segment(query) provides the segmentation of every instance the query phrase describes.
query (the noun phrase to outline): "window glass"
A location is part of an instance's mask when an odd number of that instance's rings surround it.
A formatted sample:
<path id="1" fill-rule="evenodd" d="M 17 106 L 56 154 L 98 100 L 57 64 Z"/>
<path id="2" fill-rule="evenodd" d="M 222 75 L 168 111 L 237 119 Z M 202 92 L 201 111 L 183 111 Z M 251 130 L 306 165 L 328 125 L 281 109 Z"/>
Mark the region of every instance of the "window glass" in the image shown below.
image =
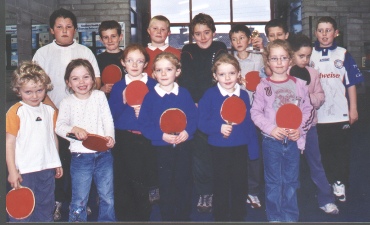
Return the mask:
<path id="1" fill-rule="evenodd" d="M 189 43 L 189 28 L 184 26 L 171 26 L 171 34 L 167 40 L 165 41 L 170 44 L 169 45 L 178 49 L 182 49 L 182 48 L 184 45 Z"/>
<path id="2" fill-rule="evenodd" d="M 152 17 L 156 15 L 163 15 L 167 17 L 170 21 L 172 23 L 189 23 L 190 18 L 189 9 L 189 1 L 187 0 L 151 0 L 151 15 Z"/>
<path id="3" fill-rule="evenodd" d="M 230 22 L 230 3 L 229 1 L 221 0 L 192 0 L 192 7 L 193 17 L 199 13 L 204 13 L 208 14 L 212 17 L 215 22 Z"/>
<path id="4" fill-rule="evenodd" d="M 261 21 L 269 21 L 270 19 L 271 14 L 270 5 L 270 0 L 255 0 L 251 1 L 243 0 L 232 0 L 233 2 L 233 21 L 236 22 L 240 22 Z"/>

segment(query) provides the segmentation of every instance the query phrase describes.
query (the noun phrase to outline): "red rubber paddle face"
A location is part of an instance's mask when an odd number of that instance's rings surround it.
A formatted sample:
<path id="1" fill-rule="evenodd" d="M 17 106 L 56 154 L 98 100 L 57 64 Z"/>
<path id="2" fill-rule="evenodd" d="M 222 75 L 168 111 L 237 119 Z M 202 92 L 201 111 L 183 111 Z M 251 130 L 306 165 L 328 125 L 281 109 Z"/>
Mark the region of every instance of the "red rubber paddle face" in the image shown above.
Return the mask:
<path id="1" fill-rule="evenodd" d="M 82 145 L 87 148 L 91 150 L 102 152 L 108 150 L 109 148 L 107 145 L 108 140 L 105 138 L 99 135 L 93 134 L 88 134 L 88 135 L 87 139 L 83 140 Z"/>
<path id="2" fill-rule="evenodd" d="M 299 107 L 293 104 L 287 104 L 281 105 L 276 114 L 276 123 L 278 127 L 292 129 L 298 129 L 302 121 L 302 113 Z"/>
<path id="3" fill-rule="evenodd" d="M 260 82 L 260 78 L 259 73 L 258 71 L 250 71 L 245 75 L 245 79 L 246 83 L 245 85 L 247 90 L 252 91 L 252 92 L 256 91 L 257 86 Z"/>
<path id="4" fill-rule="evenodd" d="M 103 84 L 113 84 L 121 80 L 122 78 L 122 72 L 120 68 L 117 65 L 111 64 L 107 66 L 106 66 L 103 71 L 101 77 L 102 75 L 102 80 Z"/>
<path id="5" fill-rule="evenodd" d="M 183 131 L 186 127 L 187 121 L 185 113 L 181 110 L 177 108 L 170 108 L 163 112 L 160 118 L 160 127 L 161 129 L 164 133 L 173 134 L 179 133 Z"/>
<path id="6" fill-rule="evenodd" d="M 141 105 L 145 96 L 149 91 L 149 90 L 145 83 L 139 80 L 135 80 L 128 84 L 126 88 L 125 93 L 126 100 L 128 105 L 133 106 L 137 105 Z"/>
<path id="7" fill-rule="evenodd" d="M 244 102 L 241 98 L 238 97 L 233 95 L 234 96 L 229 97 L 225 99 L 221 107 L 221 111 L 220 111 L 222 119 L 226 121 L 229 124 L 238 124 L 242 123 L 245 118 L 247 110 L 246 106 Z"/>
<path id="8" fill-rule="evenodd" d="M 18 189 L 14 189 L 10 190 L 6 196 L 6 210 L 10 216 L 16 219 L 22 219 L 26 218 L 30 215 L 31 215 L 34 209 L 35 203 L 35 199 L 32 190 L 26 187 L 21 187 Z"/>

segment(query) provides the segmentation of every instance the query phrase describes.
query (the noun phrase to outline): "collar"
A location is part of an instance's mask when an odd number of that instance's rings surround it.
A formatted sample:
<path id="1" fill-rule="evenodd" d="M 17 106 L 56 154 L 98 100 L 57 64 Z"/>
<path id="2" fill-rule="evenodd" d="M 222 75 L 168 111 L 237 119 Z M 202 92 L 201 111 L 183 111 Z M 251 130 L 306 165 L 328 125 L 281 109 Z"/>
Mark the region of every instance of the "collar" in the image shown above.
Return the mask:
<path id="1" fill-rule="evenodd" d="M 334 40 L 332 45 L 329 47 L 325 47 L 327 48 L 320 47 L 320 45 L 319 41 L 315 41 L 315 49 L 316 51 L 320 51 L 322 52 L 322 56 L 327 56 L 328 54 L 328 50 L 333 50 L 337 48 L 337 44 L 335 40 Z"/>
<path id="2" fill-rule="evenodd" d="M 230 96 L 235 95 L 239 97 L 240 95 L 240 86 L 237 82 L 234 87 L 235 88 L 234 92 L 230 93 L 228 92 L 222 87 L 221 86 L 218 82 L 217 84 L 217 88 L 218 87 L 222 96 L 226 96 L 226 95 Z"/>
<path id="3" fill-rule="evenodd" d="M 166 94 L 170 94 L 172 93 L 176 95 L 178 95 L 179 90 L 179 86 L 175 81 L 174 83 L 174 88 L 169 92 L 166 91 L 161 88 L 160 89 L 160 85 L 161 84 L 157 83 L 154 88 L 155 90 L 158 94 L 159 95 L 162 97 Z"/>
<path id="4" fill-rule="evenodd" d="M 72 43 L 67 45 L 61 45 L 57 44 L 56 39 L 54 39 L 53 42 L 55 45 L 63 48 L 66 47 L 68 47 L 76 43 L 77 43 L 76 39 L 73 39 Z"/>
<path id="5" fill-rule="evenodd" d="M 166 44 L 165 45 L 158 47 L 154 46 L 150 43 L 148 43 L 148 48 L 153 51 L 157 49 L 157 48 L 161 50 L 162 51 L 163 51 L 170 45 Z"/>
<path id="6" fill-rule="evenodd" d="M 147 73 L 142 73 L 143 77 L 139 80 L 145 83 L 146 84 L 148 80 L 148 76 Z M 131 80 L 127 74 L 125 75 L 125 79 L 126 85 L 127 85 L 133 81 L 132 78 Z"/>

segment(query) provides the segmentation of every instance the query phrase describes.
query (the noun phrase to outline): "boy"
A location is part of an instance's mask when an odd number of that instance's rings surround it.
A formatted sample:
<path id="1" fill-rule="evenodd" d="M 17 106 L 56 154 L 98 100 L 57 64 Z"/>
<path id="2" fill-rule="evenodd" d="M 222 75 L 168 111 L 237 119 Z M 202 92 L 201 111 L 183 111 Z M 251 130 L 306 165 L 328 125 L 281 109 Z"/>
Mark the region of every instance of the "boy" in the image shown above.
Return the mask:
<path id="1" fill-rule="evenodd" d="M 120 58 L 123 52 L 124 51 L 118 47 L 123 38 L 122 30 L 121 26 L 117 21 L 113 20 L 108 20 L 106 21 L 102 21 L 98 28 L 100 40 L 106 48 L 106 51 L 100 54 L 96 57 L 101 74 L 105 67 L 112 64 L 117 65 L 121 70 L 124 76 L 125 71 L 120 61 Z M 113 84 L 103 84 L 102 82 L 102 87 L 99 89 L 102 91 L 108 96 L 111 91 Z"/>
<path id="2" fill-rule="evenodd" d="M 345 187 L 349 185 L 349 172 L 350 148 L 349 144 L 350 126 L 358 120 L 357 101 L 356 85 L 365 80 L 352 56 L 344 48 L 337 46 L 335 39 L 338 35 L 337 23 L 332 17 L 321 17 L 318 21 L 316 26 L 315 35 L 317 39 L 311 57 L 310 66 L 319 71 L 320 81 L 325 94 L 325 102 L 317 111 L 318 120 L 317 129 L 322 161 L 328 180 L 332 185 L 334 193 L 340 202 L 344 202 L 346 199 Z"/>
<path id="3" fill-rule="evenodd" d="M 37 50 L 32 60 L 37 62 L 45 71 L 49 76 L 55 88 L 48 93 L 44 101 L 51 105 L 58 110 L 60 101 L 69 94 L 66 90 L 66 85 L 64 80 L 65 70 L 67 65 L 72 59 L 81 58 L 87 59 L 93 66 L 96 78 L 96 88 L 100 90 L 100 71 L 95 56 L 89 48 L 78 43 L 74 38 L 75 33 L 77 30 L 77 20 L 75 16 L 71 11 L 61 8 L 52 13 L 49 19 L 50 31 L 54 36 L 55 38 L 53 42 L 42 47 Z M 69 170 L 70 166 L 70 152 L 68 148 L 69 142 L 58 136 L 60 153 L 60 156 L 65 173 L 66 174 L 64 182 L 68 183 L 68 192 L 71 192 Z M 56 209 L 55 220 L 61 219 L 60 209 L 61 211 L 62 202 L 70 198 L 70 193 L 64 193 L 64 184 L 62 179 L 56 182 Z"/>
<path id="4" fill-rule="evenodd" d="M 245 25 L 237 25 L 233 26 L 229 33 L 229 37 L 231 41 L 232 47 L 236 50 L 234 53 L 235 58 L 237 59 L 241 68 L 241 73 L 243 78 L 249 71 L 260 71 L 264 65 L 263 58 L 261 54 L 250 53 L 246 50 L 250 41 L 251 31 Z M 262 166 L 260 158 L 252 161 L 248 159 L 248 190 L 247 203 L 251 204 L 251 208 L 260 208 L 261 206 L 260 201 L 258 197 L 260 187 L 261 179 Z M 244 85 L 240 86 L 248 92 L 250 103 L 252 103 L 253 96 L 253 92 L 246 90 Z"/>
<path id="5" fill-rule="evenodd" d="M 6 161 L 9 174 L 8 181 L 12 188 L 18 189 L 21 185 L 29 188 L 33 191 L 35 198 L 35 206 L 34 210 L 30 216 L 22 220 L 18 220 L 10 217 L 10 222 L 52 222 L 53 220 L 55 178 L 60 178 L 63 174 L 57 148 L 58 144 L 58 140 L 54 131 L 57 116 L 57 112 L 52 106 L 41 103 L 47 92 L 53 88 L 50 79 L 42 68 L 34 63 L 28 62 L 24 62 L 14 71 L 11 84 L 13 91 L 23 100 L 11 106 L 6 115 Z"/>
<path id="6" fill-rule="evenodd" d="M 167 38 L 171 33 L 170 28 L 170 21 L 165 16 L 161 15 L 156 15 L 158 16 L 155 16 L 150 20 L 149 25 L 147 31 L 150 37 L 151 41 L 146 48 L 146 50 L 150 57 L 150 59 L 147 66 L 144 71 L 145 72 L 151 77 L 152 77 L 152 70 L 153 61 L 156 56 L 162 52 L 169 52 L 173 53 L 176 57 L 180 59 L 181 52 L 177 49 L 166 44 L 165 42 Z"/>
<path id="7" fill-rule="evenodd" d="M 179 85 L 188 89 L 196 105 L 197 105 L 204 92 L 213 85 L 213 77 L 211 69 L 214 61 L 221 53 L 227 53 L 227 47 L 223 42 L 213 41 L 215 34 L 216 28 L 212 17 L 206 14 L 200 13 L 194 17 L 190 24 L 190 32 L 196 43 L 194 44 L 188 44 L 183 47 L 181 55 L 182 75 L 178 78 Z M 193 170 L 195 182 L 195 190 L 199 197 L 197 207 L 199 212 L 210 212 L 212 208 L 212 188 L 213 184 L 212 181 L 213 177 L 212 160 L 210 151 L 208 147 L 207 136 L 199 130 L 197 130 L 194 136 L 195 147 L 192 153 L 193 155 Z"/>

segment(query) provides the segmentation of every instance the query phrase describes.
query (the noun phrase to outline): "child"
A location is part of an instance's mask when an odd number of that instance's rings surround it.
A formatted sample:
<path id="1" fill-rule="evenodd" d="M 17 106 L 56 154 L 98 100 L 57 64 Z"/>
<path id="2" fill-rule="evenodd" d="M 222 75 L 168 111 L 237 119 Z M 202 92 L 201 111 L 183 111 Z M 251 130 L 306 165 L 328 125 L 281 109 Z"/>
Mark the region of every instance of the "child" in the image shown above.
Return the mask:
<path id="1" fill-rule="evenodd" d="M 11 107 L 6 114 L 6 158 L 7 168 L 9 173 L 8 180 L 12 188 L 18 189 L 21 185 L 29 188 L 33 191 L 35 199 L 35 206 L 34 210 L 30 216 L 24 219 L 20 220 L 10 217 L 10 222 L 53 222 L 53 213 L 55 201 L 54 196 L 55 182 L 55 178 L 61 178 L 63 174 L 57 148 L 58 142 L 54 131 L 57 114 L 57 112 L 52 106 L 41 103 L 47 92 L 52 89 L 51 80 L 42 68 L 35 63 L 29 62 L 23 62 L 13 73 L 11 84 L 13 90 L 22 100 Z"/>
<path id="2" fill-rule="evenodd" d="M 113 187 L 113 160 L 111 150 L 100 152 L 85 148 L 80 140 L 86 140 L 88 133 L 100 135 L 107 139 L 107 147 L 112 148 L 114 145 L 114 128 L 112 116 L 104 93 L 98 90 L 94 90 L 96 86 L 94 70 L 89 61 L 84 59 L 73 59 L 67 66 L 65 76 L 65 81 L 71 94 L 63 99 L 60 104 L 59 115 L 57 120 L 56 131 L 58 135 L 70 141 L 71 161 L 72 198 L 69 213 L 69 222 L 87 222 L 87 217 L 86 208 L 92 180 L 94 180 L 99 196 L 99 210 L 98 221 L 115 221 Z M 67 133 L 73 133 L 79 140 L 75 140 L 67 137 Z"/>
<path id="3" fill-rule="evenodd" d="M 248 157 L 252 160 L 257 159 L 259 154 L 259 147 L 255 127 L 250 116 L 250 104 L 247 92 L 241 89 L 238 83 L 241 79 L 241 70 L 237 59 L 229 54 L 221 54 L 215 61 L 212 70 L 214 78 L 217 82 L 217 85 L 207 90 L 199 102 L 199 115 L 198 126 L 201 131 L 208 135 L 208 143 L 212 153 L 214 173 L 214 195 L 213 214 L 216 221 L 244 221 L 246 209 L 246 200 L 248 185 Z M 233 126 L 226 123 L 222 118 L 220 114 L 220 110 L 225 99 L 234 95 L 240 97 L 244 102 L 247 107 L 247 111 L 246 116 L 242 123 Z"/>
<path id="4" fill-rule="evenodd" d="M 95 56 L 89 48 L 78 43 L 74 38 L 74 36 L 77 30 L 77 20 L 75 15 L 71 11 L 61 8 L 52 13 L 49 20 L 50 24 L 50 31 L 54 36 L 55 38 L 52 43 L 46 45 L 37 50 L 32 60 L 37 62 L 45 71 L 49 76 L 54 86 L 53 90 L 48 93 L 44 101 L 58 109 L 61 100 L 69 95 L 65 88 L 66 86 L 64 79 L 65 71 L 67 65 L 72 59 L 83 58 L 87 59 L 93 66 L 96 79 L 97 88 L 100 88 L 100 71 Z M 60 179 L 56 181 L 55 200 L 56 198 L 56 208 L 54 216 L 55 220 L 61 220 L 61 212 L 62 202 L 66 201 L 69 202 L 71 197 L 70 176 L 70 171 L 69 173 L 71 156 L 69 149 L 68 150 L 69 143 L 68 141 L 58 136 L 60 158 L 62 162 L 63 169 L 65 174 L 64 179 Z"/>
<path id="5" fill-rule="evenodd" d="M 147 66 L 144 71 L 145 72 L 150 76 L 152 77 L 152 72 L 153 62 L 155 57 L 162 52 L 170 52 L 176 55 L 177 58 L 181 58 L 180 57 L 181 52 L 177 49 L 166 44 L 165 42 L 167 38 L 171 34 L 170 27 L 170 21 L 165 16 L 161 15 L 156 15 L 158 16 L 155 16 L 150 20 L 149 25 L 147 31 L 150 37 L 151 41 L 146 48 L 146 50 L 148 53 L 150 57 L 150 59 Z"/>
<path id="6" fill-rule="evenodd" d="M 246 50 L 250 41 L 251 32 L 246 26 L 240 24 L 233 26 L 229 33 L 230 40 L 233 47 L 236 51 L 234 53 L 235 58 L 237 59 L 241 68 L 241 76 L 244 77 L 248 72 L 253 71 L 260 71 L 263 67 L 263 58 L 261 54 L 250 53 Z M 260 201 L 258 197 L 259 192 L 260 188 L 262 167 L 262 163 L 260 158 L 253 160 L 248 159 L 248 190 L 247 203 L 250 203 L 252 208 L 257 208 L 261 207 Z M 252 104 L 253 98 L 253 92 L 246 89 L 244 85 L 240 85 L 242 89 L 247 91 L 249 96 L 250 103 Z"/>
<path id="7" fill-rule="evenodd" d="M 105 67 L 112 64 L 117 65 L 121 70 L 124 74 L 124 68 L 120 62 L 120 58 L 123 52 L 119 47 L 120 42 L 121 42 L 123 37 L 121 25 L 117 21 L 113 20 L 109 20 L 105 21 L 102 21 L 98 28 L 99 32 L 100 39 L 103 44 L 107 50 L 97 56 L 97 60 L 101 74 Z M 102 87 L 99 89 L 102 91 L 109 97 L 113 84 L 103 84 L 102 82 Z"/>
<path id="8" fill-rule="evenodd" d="M 215 34 L 216 28 L 212 17 L 206 14 L 200 13 L 192 19 L 190 26 L 190 32 L 196 43 L 194 44 L 188 44 L 183 47 L 181 55 L 182 75 L 178 81 L 180 86 L 185 87 L 190 93 L 196 105 L 206 90 L 213 85 L 211 68 L 214 61 L 217 56 L 222 53 L 227 53 L 227 47 L 223 42 L 213 41 Z M 198 130 L 197 130 L 194 137 L 195 147 L 192 151 L 193 159 L 193 173 L 195 185 L 195 191 L 199 198 L 197 206 L 198 211 L 203 212 L 210 212 L 212 208 L 212 186 L 212 157 L 206 141 L 207 137 L 205 134 Z"/>
<path id="9" fill-rule="evenodd" d="M 318 122 L 317 129 L 322 160 L 329 183 L 333 186 L 334 193 L 338 198 L 342 202 L 346 201 L 345 187 L 349 185 L 349 178 L 350 148 L 349 144 L 350 132 L 349 127 L 358 120 L 357 101 L 356 85 L 365 80 L 352 56 L 343 48 L 336 45 L 335 38 L 338 34 L 337 23 L 332 17 L 321 17 L 317 23 L 315 33 L 317 39 L 311 58 L 310 66 L 318 70 L 322 87 L 325 93 L 325 102 L 317 111 Z"/>
<path id="10" fill-rule="evenodd" d="M 321 160 L 321 156 L 319 148 L 316 126 L 317 122 L 317 114 L 316 110 L 319 109 L 325 100 L 325 95 L 321 85 L 318 71 L 308 66 L 312 52 L 311 40 L 307 36 L 300 34 L 297 35 L 293 35 L 290 40 L 290 45 L 294 53 L 293 56 L 293 63 L 300 68 L 305 69 L 309 72 L 308 90 L 310 95 L 311 103 L 315 110 L 315 114 L 311 128 L 307 131 L 306 140 L 305 151 L 303 155 L 306 159 L 309 167 L 312 181 L 316 184 L 318 191 L 317 197 L 320 208 L 328 214 L 338 214 L 339 210 L 335 204 L 335 199 L 325 173 Z"/>
<path id="11" fill-rule="evenodd" d="M 151 210 L 151 203 L 159 200 L 159 194 L 157 176 L 157 170 L 155 153 L 150 148 L 150 141 L 142 135 L 138 123 L 138 117 L 140 110 L 140 106 L 131 107 L 126 102 L 125 97 L 125 90 L 128 84 L 135 80 L 139 80 L 147 84 L 149 90 L 154 88 L 156 81 L 143 72 L 149 60 L 149 56 L 142 45 L 138 44 L 131 44 L 126 47 L 121 57 L 121 62 L 127 72 L 124 78 L 113 86 L 109 99 L 109 106 L 110 106 L 114 122 L 117 143 L 113 151 L 114 160 L 115 200 L 115 210 L 118 221 L 149 221 Z"/>
<path id="12" fill-rule="evenodd" d="M 172 53 L 164 52 L 157 55 L 153 62 L 153 75 L 159 83 L 145 96 L 139 117 L 139 123 L 144 136 L 151 140 L 152 146 L 152 150 L 156 152 L 158 160 L 158 166 L 159 184 L 161 193 L 160 208 L 162 221 L 190 221 L 192 192 L 191 153 L 193 135 L 196 129 L 197 117 L 197 110 L 189 92 L 185 88 L 179 87 L 175 80 L 179 76 L 181 71 L 179 59 Z M 185 129 L 178 135 L 163 133 L 160 127 L 160 118 L 162 113 L 169 108 L 178 108 L 185 113 L 187 122 Z"/>
<path id="13" fill-rule="evenodd" d="M 264 57 L 266 57 L 267 65 L 272 70 L 272 75 L 267 78 L 262 78 L 254 95 L 254 99 L 251 111 L 252 120 L 261 129 L 263 136 L 262 144 L 264 167 L 267 220 L 271 222 L 294 222 L 298 221 L 299 213 L 296 191 L 299 185 L 298 174 L 299 176 L 299 168 L 300 150 L 303 151 L 305 146 L 305 135 L 312 121 L 313 111 L 305 81 L 289 76 L 287 72 L 291 61 L 292 53 L 288 43 L 282 40 L 274 40 L 267 45 L 264 52 Z M 285 129 L 276 125 L 276 111 L 283 105 L 289 103 L 295 104 L 302 110 L 302 123 L 298 129 Z M 281 143 L 286 136 L 288 139 L 286 144 Z"/>

